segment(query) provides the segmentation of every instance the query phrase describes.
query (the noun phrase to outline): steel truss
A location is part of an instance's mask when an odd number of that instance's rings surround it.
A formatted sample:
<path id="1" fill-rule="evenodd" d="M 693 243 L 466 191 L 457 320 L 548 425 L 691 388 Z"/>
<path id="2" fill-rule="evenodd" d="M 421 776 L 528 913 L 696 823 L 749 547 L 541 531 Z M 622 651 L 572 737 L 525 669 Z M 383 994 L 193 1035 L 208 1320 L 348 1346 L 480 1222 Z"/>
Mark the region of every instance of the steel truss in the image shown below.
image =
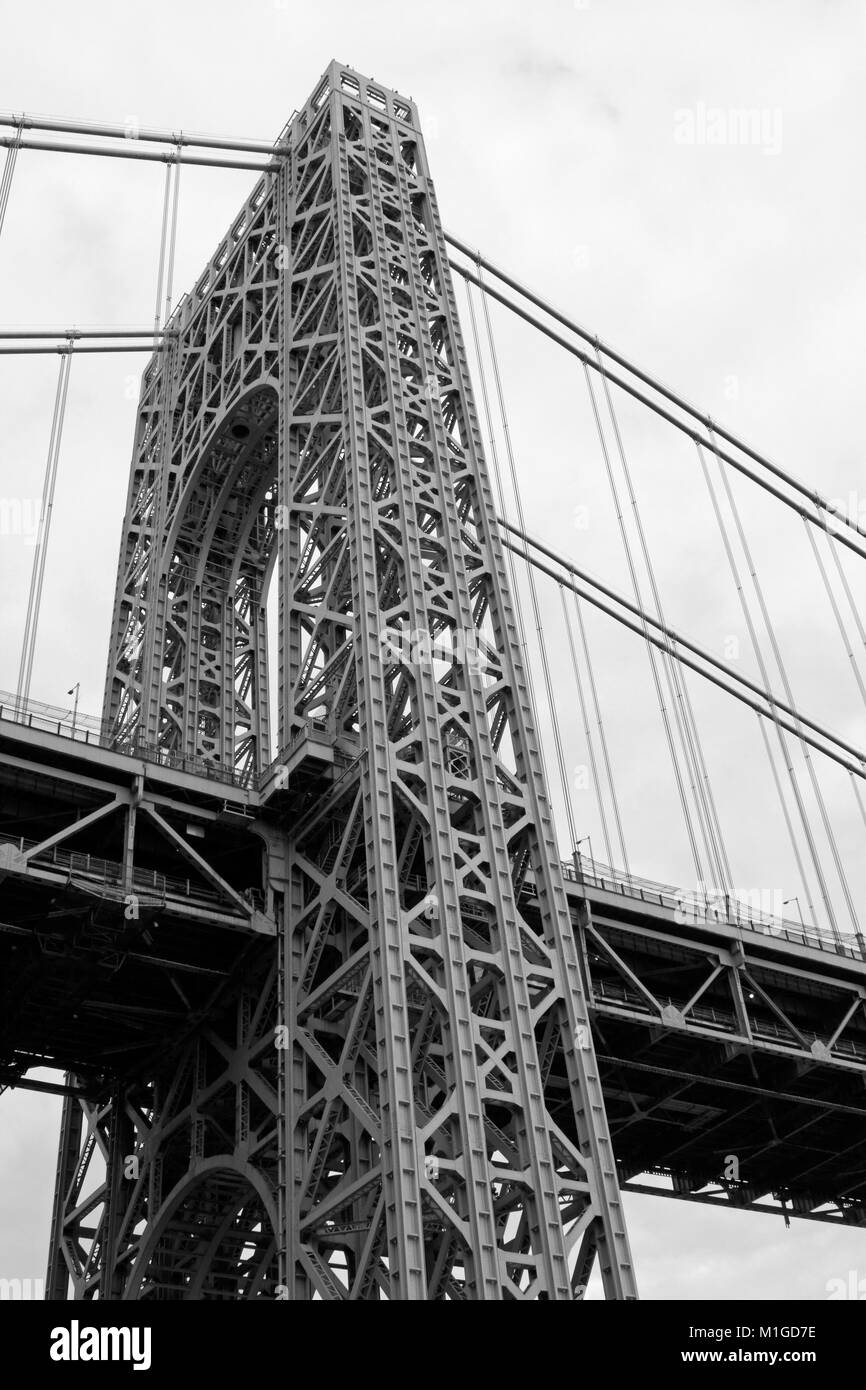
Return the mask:
<path id="1" fill-rule="evenodd" d="M 149 1059 L 152 1079 L 148 1085 L 119 1084 L 105 1102 L 69 1098 L 64 1105 L 46 1297 L 62 1300 L 70 1283 L 74 1299 L 230 1299 L 272 1296 L 276 1285 L 277 1065 L 273 1043 L 277 967 L 272 952 L 259 954 L 234 999 L 213 1012 L 206 1025 L 167 1058 Z"/>
<path id="2" fill-rule="evenodd" d="M 0 931 L 0 1083 L 69 1093 L 58 1172 L 49 1297 L 106 1297 L 272 1297 L 280 1286 L 277 1256 L 264 1234 L 284 1229 L 279 1165 L 285 1152 L 279 1060 L 274 1031 L 286 1016 L 274 968 L 275 906 L 285 897 L 287 838 L 280 822 L 296 822 L 301 853 L 329 826 L 318 853 L 327 893 L 355 899 L 367 872 L 351 807 L 358 794 L 357 769 L 336 768 L 329 791 L 319 772 L 303 825 L 298 792 L 269 792 L 280 769 L 272 769 L 257 791 L 237 786 L 0 720 L 0 793 L 5 821 L 16 815 L 22 834 L 0 837 L 4 908 Z M 575 938 L 592 1017 L 604 1100 L 626 1190 L 823 1222 L 864 1225 L 862 1084 L 866 1069 L 866 967 L 860 954 L 823 949 L 821 939 L 734 920 L 696 900 L 690 904 L 659 886 L 571 872 L 565 876 Z M 375 1038 L 364 1036 L 360 1005 L 366 960 L 350 955 L 324 979 L 325 933 L 309 943 L 306 968 L 323 982 L 295 990 L 297 1032 L 308 1055 L 325 1065 L 342 1038 L 345 1054 L 373 1058 Z M 343 1201 L 338 1143 L 348 1145 L 346 1124 L 332 1105 L 333 1134 L 318 1149 L 320 1206 L 336 1294 L 347 1277 L 346 1243 L 370 1223 L 327 1216 L 327 1198 Z M 570 1125 L 571 1100 L 567 1073 L 548 1075 L 544 1103 L 562 1129 Z M 531 929 L 538 931 L 536 883 L 530 870 L 521 886 L 520 907 Z M 26 1069 L 46 1062 L 71 1074 L 66 1087 L 29 1079 Z M 374 1086 L 371 1066 L 347 1094 L 362 1111 Z M 259 1230 L 249 1174 L 261 1176 L 267 1223 Z M 585 1284 L 594 1248 L 588 1240 L 573 1273 L 575 1293 Z M 312 758 L 307 738 L 294 746 L 291 781 Z M 108 1216 L 107 1163 L 123 1175 Z M 648 1171 L 670 1178 L 672 1191 L 635 1180 Z M 427 1052 L 427 1084 L 441 1084 L 442 1066 Z"/>
<path id="3" fill-rule="evenodd" d="M 102 1234 L 70 1254 L 81 1294 L 108 1262 L 110 1296 L 443 1299 L 579 1299 L 596 1253 L 607 1297 L 637 1297 L 618 1182 L 512 598 L 488 480 L 439 214 L 414 105 L 335 63 L 286 133 L 290 153 L 262 180 L 170 326 L 174 331 L 145 374 L 118 578 L 104 710 L 120 749 L 143 745 L 169 757 L 210 760 L 250 781 L 268 764 L 266 589 L 279 553 L 279 747 L 325 728 L 336 769 L 303 815 L 297 802 L 269 834 L 268 889 L 278 920 L 277 974 L 239 991 L 234 1032 L 200 1032 L 166 1075 L 139 1074 L 105 1106 L 85 1111 L 88 1133 L 107 1166 Z M 82 1134 L 69 1099 L 61 1151 L 53 1256 L 79 1204 Z M 122 1187 L 117 1166 L 133 1139 L 146 1157 L 134 1195 Z M 527 874 L 535 881 L 531 919 L 520 902 Z M 244 1118 L 255 1094 L 260 1123 Z"/>

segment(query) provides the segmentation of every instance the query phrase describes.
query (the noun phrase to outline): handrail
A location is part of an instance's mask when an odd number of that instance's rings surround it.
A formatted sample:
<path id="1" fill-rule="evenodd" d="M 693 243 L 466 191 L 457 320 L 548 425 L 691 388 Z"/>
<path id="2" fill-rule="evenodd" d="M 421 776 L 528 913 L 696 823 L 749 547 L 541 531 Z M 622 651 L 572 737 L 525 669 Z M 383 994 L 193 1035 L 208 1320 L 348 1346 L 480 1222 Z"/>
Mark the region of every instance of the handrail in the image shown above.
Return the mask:
<path id="1" fill-rule="evenodd" d="M 686 913 L 690 919 L 742 927 L 824 951 L 857 959 L 866 959 L 866 950 L 859 937 L 851 936 L 849 945 L 840 941 L 827 929 L 805 927 L 790 920 L 752 909 L 734 895 L 709 891 L 704 894 L 683 891 L 675 887 L 625 873 L 578 853 L 579 869 L 567 862 L 562 865 L 563 876 L 568 881 L 585 884 L 645 901 L 657 900 L 659 905 Z"/>
<path id="2" fill-rule="evenodd" d="M 619 982 L 594 979 L 592 985 L 593 997 L 600 1003 L 610 1002 L 624 1004 L 642 1013 L 651 1013 L 650 1007 L 642 996 Z M 737 1027 L 737 1016 L 731 1011 L 699 1002 L 688 1011 L 689 1017 L 699 1024 L 731 1030 Z M 792 1030 L 787 1029 L 768 1014 L 758 1014 L 751 1017 L 752 1029 L 755 1036 L 782 1041 L 789 1041 L 793 1035 Z M 839 1054 L 846 1054 L 858 1058 L 866 1058 L 866 1045 L 852 1038 L 840 1038 L 834 1044 L 833 1051 Z M 658 995 L 657 1002 L 661 1005 L 681 1009 L 683 1004 L 667 996 Z M 800 1033 L 806 1040 L 822 1042 L 822 1038 L 814 1030 L 806 1029 Z"/>
<path id="3" fill-rule="evenodd" d="M 123 867 L 121 863 L 83 852 L 65 849 L 55 844 L 33 857 L 33 864 L 44 866 L 46 860 L 62 869 L 94 878 L 108 885 L 123 887 Z M 211 905 L 222 901 L 220 894 L 209 887 L 191 883 L 191 878 L 181 879 L 153 870 L 136 868 L 128 885 L 130 890 L 160 895 L 163 900 L 168 896 L 184 898 L 191 901 L 202 900 Z M 14 844 L 22 854 L 36 848 L 40 842 L 28 838 L 0 833 L 0 844 Z M 259 890 L 250 889 L 251 900 L 263 901 Z"/>
<path id="4" fill-rule="evenodd" d="M 293 733 L 288 743 L 262 772 L 244 775 L 207 759 L 172 753 L 135 735 L 125 739 L 109 721 L 29 700 L 18 701 L 10 692 L 0 691 L 0 722 L 8 721 L 145 761 L 159 766 L 186 772 L 240 788 L 260 789 L 273 772 L 306 737 L 327 733 L 325 721 L 311 720 Z M 335 750 L 337 761 L 349 761 L 348 755 L 340 756 L 340 750 Z"/>
<path id="5" fill-rule="evenodd" d="M 866 959 L 866 948 L 859 938 L 852 936 L 849 944 L 840 941 L 827 930 L 803 925 L 750 908 L 733 894 L 687 893 L 673 886 L 629 874 L 578 852 L 575 863 L 562 862 L 564 879 L 665 906 L 704 920 L 745 928 L 853 959 Z M 216 782 L 257 791 L 265 785 L 273 773 L 308 736 L 327 735 L 326 722 L 311 719 L 295 731 L 274 760 L 261 772 L 244 776 L 205 759 L 173 754 L 136 736 L 123 740 L 108 724 L 93 717 L 28 700 L 19 702 L 11 693 L 0 691 L 0 721 L 11 721 L 136 758 L 166 768 L 187 772 Z M 335 749 L 335 761 L 352 761 L 342 750 Z"/>
<path id="6" fill-rule="evenodd" d="M 0 691 L 0 721 L 8 721 L 152 763 L 240 787 L 248 785 L 248 780 L 234 771 L 206 759 L 175 754 L 136 736 L 125 738 L 114 730 L 111 724 L 94 717 L 28 700 L 19 702 L 12 693 Z"/>

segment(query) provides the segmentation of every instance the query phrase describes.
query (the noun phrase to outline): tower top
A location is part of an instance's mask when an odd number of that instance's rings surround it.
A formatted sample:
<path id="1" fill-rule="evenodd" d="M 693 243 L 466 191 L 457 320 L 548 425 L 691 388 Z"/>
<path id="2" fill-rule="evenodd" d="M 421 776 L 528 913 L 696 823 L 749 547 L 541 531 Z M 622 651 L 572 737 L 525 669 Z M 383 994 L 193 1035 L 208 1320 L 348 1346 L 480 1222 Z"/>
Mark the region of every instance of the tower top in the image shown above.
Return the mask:
<path id="1" fill-rule="evenodd" d="M 370 107 L 373 112 L 401 123 L 415 130 L 419 128 L 417 108 L 412 100 L 364 75 L 345 64 L 332 60 L 315 86 L 309 99 L 299 111 L 290 119 L 289 127 L 294 127 L 298 121 L 302 130 L 321 108 L 332 92 L 339 92 L 344 98 Z"/>

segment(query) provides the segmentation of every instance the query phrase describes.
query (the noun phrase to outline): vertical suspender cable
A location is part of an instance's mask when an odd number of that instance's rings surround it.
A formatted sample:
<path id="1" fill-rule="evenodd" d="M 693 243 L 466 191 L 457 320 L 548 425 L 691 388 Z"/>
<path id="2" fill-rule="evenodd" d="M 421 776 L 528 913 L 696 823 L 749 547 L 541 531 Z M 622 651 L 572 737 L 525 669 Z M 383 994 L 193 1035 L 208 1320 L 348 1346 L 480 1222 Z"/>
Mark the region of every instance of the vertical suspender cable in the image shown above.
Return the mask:
<path id="1" fill-rule="evenodd" d="M 579 674 L 572 630 L 566 604 L 565 589 L 559 584 L 559 591 L 568 640 L 575 685 L 577 690 L 592 773 L 593 781 L 600 818 L 605 849 L 606 861 L 609 865 L 613 865 L 613 859 L 607 824 L 601 785 L 595 755 L 594 743 L 591 734 L 584 693 Z"/>
<path id="2" fill-rule="evenodd" d="M 866 705 L 866 688 L 855 657 L 840 610 L 833 591 L 811 527 L 804 516 L 803 523 L 822 581 L 829 600 L 846 653 L 850 661 L 854 675 L 861 697 Z"/>
<path id="3" fill-rule="evenodd" d="M 682 743 L 693 796 L 710 865 L 715 869 L 720 887 L 727 893 L 730 887 L 730 874 L 719 827 L 717 840 L 709 808 L 704 797 L 704 786 L 710 786 L 686 685 L 675 658 L 674 644 L 666 637 L 666 647 L 662 660 L 680 739 Z M 664 614 L 633 485 L 601 355 L 596 346 L 596 354 L 621 465 L 649 580 L 658 619 L 664 624 Z"/>
<path id="4" fill-rule="evenodd" d="M 473 339 L 478 366 L 481 391 L 490 446 L 490 455 L 501 516 L 507 515 L 499 456 L 494 429 L 484 364 L 470 284 L 466 281 L 466 293 Z M 538 750 L 546 784 L 549 784 L 549 776 L 541 734 L 531 670 L 527 640 L 513 550 L 507 549 L 507 557 L 515 615 L 526 675 L 527 685 L 534 724 L 538 734 Z M 566 798 L 566 811 L 571 825 L 570 802 Z"/>
<path id="5" fill-rule="evenodd" d="M 166 284 L 164 325 L 168 323 L 171 315 L 171 307 L 176 241 L 178 210 L 179 186 L 181 167 L 179 159 L 174 162 L 174 181 L 168 261 L 166 277 Z M 180 155 L 180 145 L 177 150 Z"/>
<path id="6" fill-rule="evenodd" d="M 696 439 L 695 444 L 708 492 L 755 655 L 774 722 L 782 754 L 807 841 L 815 864 L 816 853 L 798 783 L 771 691 L 768 675 L 749 606 L 716 492 L 700 442 Z M 812 895 L 782 790 L 763 719 L 759 713 L 758 719 L 765 747 L 782 808 L 806 901 L 813 925 L 818 926 Z M 820 866 L 816 866 L 816 872 L 820 880 Z"/>
<path id="7" fill-rule="evenodd" d="M 527 544 L 525 548 L 526 569 L 544 679 L 549 706 L 555 749 L 560 776 L 572 852 L 576 852 L 577 838 L 562 742 L 551 678 L 546 642 L 542 625 L 535 578 Z M 506 450 L 517 512 L 521 529 L 526 531 L 520 487 L 516 469 L 495 345 L 487 302 L 487 296 L 483 294 L 481 300 Z M 541 746 L 540 727 L 537 735 Z"/>
<path id="8" fill-rule="evenodd" d="M 8 205 L 14 171 L 22 138 L 23 124 L 19 123 L 16 136 L 8 148 L 2 176 L 0 180 L 0 235 L 2 235 L 3 226 Z"/>
<path id="9" fill-rule="evenodd" d="M 730 505 L 761 609 L 788 703 L 794 707 L 793 696 L 787 674 L 754 564 L 731 489 L 729 480 L 720 459 L 717 459 Z M 807 766 L 813 791 L 820 813 L 855 934 L 860 937 L 859 923 L 835 837 L 808 747 L 802 736 L 802 726 L 795 716 L 802 753 Z M 835 934 L 838 930 L 822 876 L 822 891 Z M 715 438 L 711 429 L 710 435 L 715 448 Z"/>
<path id="10" fill-rule="evenodd" d="M 764 716 L 758 712 L 757 717 L 758 723 L 777 794 L 780 802 L 788 834 L 793 850 L 801 884 L 803 888 L 812 923 L 817 927 L 817 920 L 810 890 L 791 818 L 768 735 Z M 781 748 L 783 759 L 792 782 L 794 781 L 792 764 L 788 753 L 787 744 L 777 722 L 775 725 Z"/>
<path id="11" fill-rule="evenodd" d="M 165 176 L 159 258 L 154 321 L 154 351 L 159 343 L 158 335 L 162 321 L 163 287 L 165 268 L 166 245 L 171 187 L 171 163 L 167 163 Z"/>
<path id="12" fill-rule="evenodd" d="M 699 851 L 692 824 L 675 745 L 657 667 L 654 646 L 648 640 L 644 642 L 669 751 L 680 803 L 699 883 L 703 881 L 703 871 Z M 614 505 L 637 606 L 643 608 L 638 581 L 625 528 L 617 487 L 586 361 L 583 366 L 589 396 Z M 641 622 L 646 636 L 648 632 L 646 621 L 642 616 Z"/>
<path id="13" fill-rule="evenodd" d="M 38 625 L 58 463 L 65 410 L 72 351 L 71 347 L 62 350 L 56 391 L 53 418 L 44 481 L 40 516 L 33 562 L 25 623 L 25 631 L 16 694 L 16 709 L 21 711 L 25 709 L 29 696 Z"/>
<path id="14" fill-rule="evenodd" d="M 840 633 L 844 645 L 851 664 L 861 697 L 866 705 L 866 690 L 842 616 L 835 599 L 825 567 L 821 559 L 817 544 L 810 527 L 804 517 L 804 524 Z M 831 534 L 825 524 L 828 548 L 835 563 L 838 575 L 849 604 L 860 639 L 866 648 L 866 634 L 838 553 Z M 859 786 L 853 773 L 848 773 L 861 817 L 866 827 L 866 814 Z"/>
<path id="15" fill-rule="evenodd" d="M 696 720 L 689 695 L 685 673 L 676 661 L 672 642 L 666 637 L 666 651 L 663 658 L 672 697 L 682 708 L 682 725 L 680 731 L 687 762 L 694 768 L 692 790 L 704 834 L 708 855 L 718 876 L 718 884 L 727 894 L 731 891 L 732 879 L 725 846 Z M 665 619 L 654 569 L 612 399 L 602 356 L 596 344 L 596 354 L 613 431 L 658 619 L 664 625 Z"/>
<path id="16" fill-rule="evenodd" d="M 489 441 L 491 460 L 501 516 L 506 516 L 506 511 L 498 452 L 493 425 L 473 300 L 469 282 L 465 281 L 467 300 L 475 350 L 478 363 L 481 390 Z M 527 684 L 533 708 L 533 716 L 537 725 L 537 712 L 535 708 L 533 683 L 530 677 L 529 657 L 513 551 L 507 548 L 507 560 L 520 642 L 527 674 Z"/>
<path id="17" fill-rule="evenodd" d="M 866 649 L 866 632 L 851 590 L 842 562 L 834 535 L 829 529 L 826 513 L 824 519 L 824 528 L 828 546 L 851 611 L 853 620 L 862 644 Z"/>
<path id="18" fill-rule="evenodd" d="M 626 849 L 616 790 L 601 711 L 584 621 L 578 593 L 575 588 L 573 592 L 574 604 L 585 662 L 588 674 L 591 695 L 607 777 L 621 855 L 621 860 L 627 880 L 631 879 L 628 855 Z"/>

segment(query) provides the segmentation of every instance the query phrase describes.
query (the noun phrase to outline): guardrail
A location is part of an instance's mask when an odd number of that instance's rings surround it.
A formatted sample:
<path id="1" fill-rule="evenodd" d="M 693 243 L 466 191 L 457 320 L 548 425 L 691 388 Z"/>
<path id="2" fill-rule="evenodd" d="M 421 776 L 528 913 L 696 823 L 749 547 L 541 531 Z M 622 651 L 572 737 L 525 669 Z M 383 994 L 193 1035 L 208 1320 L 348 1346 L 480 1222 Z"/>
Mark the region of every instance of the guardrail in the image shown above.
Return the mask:
<path id="1" fill-rule="evenodd" d="M 327 726 L 323 721 L 309 720 L 305 726 L 296 730 L 289 741 L 276 757 L 262 772 L 245 776 L 204 758 L 177 755 L 137 737 L 125 738 L 117 733 L 111 725 L 94 717 L 32 701 L 20 702 L 10 692 L 0 692 L 0 721 L 7 721 L 148 762 L 162 767 L 185 772 L 227 785 L 256 790 L 264 786 L 277 768 L 287 761 L 292 752 L 306 737 L 327 736 Z M 341 749 L 335 749 L 335 763 L 347 766 L 353 759 Z"/>
<path id="2" fill-rule="evenodd" d="M 0 719 L 144 761 L 163 767 L 188 773 L 228 785 L 243 787 L 256 782 L 206 759 L 177 755 L 137 737 L 127 738 L 117 734 L 110 725 L 93 717 L 31 701 L 20 702 L 8 692 L 0 692 Z"/>
<path id="3" fill-rule="evenodd" d="M 585 856 L 577 854 L 578 867 L 569 863 L 562 863 L 563 876 L 569 881 L 580 883 L 670 909 L 682 916 L 685 924 L 718 923 L 752 930 L 794 943 L 859 960 L 866 960 L 866 948 L 860 938 L 853 935 L 842 941 L 828 929 L 812 928 L 756 910 L 733 895 L 709 890 L 704 894 L 689 892 L 622 872 Z"/>
<path id="4" fill-rule="evenodd" d="M 624 1004 L 634 1011 L 648 1016 L 652 1016 L 652 1010 L 645 998 L 623 984 L 600 980 L 592 980 L 593 996 L 599 1004 Z M 699 1002 L 689 1010 L 688 1018 L 699 1024 L 717 1029 L 721 1032 L 734 1033 L 739 1031 L 739 1024 L 733 1012 Z M 750 1019 L 753 1034 L 756 1038 L 772 1042 L 789 1043 L 796 1040 L 794 1034 L 766 1013 L 757 1012 Z M 851 1058 L 858 1061 L 866 1060 L 866 1046 L 855 1039 L 838 1039 L 832 1049 L 834 1055 Z M 667 1005 L 682 1010 L 686 1000 L 677 1001 L 667 996 L 656 996 L 661 1007 Z M 801 1030 L 801 1035 L 808 1043 L 825 1041 L 813 1030 Z"/>
<path id="5" fill-rule="evenodd" d="M 39 867 L 53 866 L 78 877 L 88 878 L 123 892 L 139 893 L 143 896 L 156 896 L 162 901 L 173 898 L 189 901 L 200 901 L 209 906 L 223 903 L 220 894 L 211 888 L 153 870 L 134 869 L 131 882 L 123 884 L 123 867 L 119 862 L 106 860 L 94 855 L 64 849 L 56 845 L 34 856 L 30 862 Z M 0 833 L 0 843 L 14 845 L 22 854 L 35 849 L 39 841 Z M 252 906 L 263 906 L 263 896 L 259 890 L 249 890 L 249 900 Z"/>
<path id="6" fill-rule="evenodd" d="M 623 872 L 579 853 L 576 864 L 563 861 L 562 870 L 565 879 L 671 909 L 696 923 L 714 921 L 751 930 L 858 960 L 866 959 L 866 945 L 856 936 L 843 941 L 828 930 L 810 927 L 754 910 L 733 895 L 708 892 L 704 896 Z M 275 759 L 260 773 L 244 777 L 206 759 L 176 755 L 138 738 L 122 739 L 100 719 L 32 701 L 20 702 L 9 692 L 0 692 L 0 721 L 7 720 L 149 762 L 162 767 L 185 772 L 223 784 L 256 790 L 267 784 L 277 768 L 286 762 L 305 738 L 328 735 L 325 722 L 312 719 L 296 731 Z M 335 747 L 335 764 L 349 766 L 354 760 L 348 753 Z"/>

